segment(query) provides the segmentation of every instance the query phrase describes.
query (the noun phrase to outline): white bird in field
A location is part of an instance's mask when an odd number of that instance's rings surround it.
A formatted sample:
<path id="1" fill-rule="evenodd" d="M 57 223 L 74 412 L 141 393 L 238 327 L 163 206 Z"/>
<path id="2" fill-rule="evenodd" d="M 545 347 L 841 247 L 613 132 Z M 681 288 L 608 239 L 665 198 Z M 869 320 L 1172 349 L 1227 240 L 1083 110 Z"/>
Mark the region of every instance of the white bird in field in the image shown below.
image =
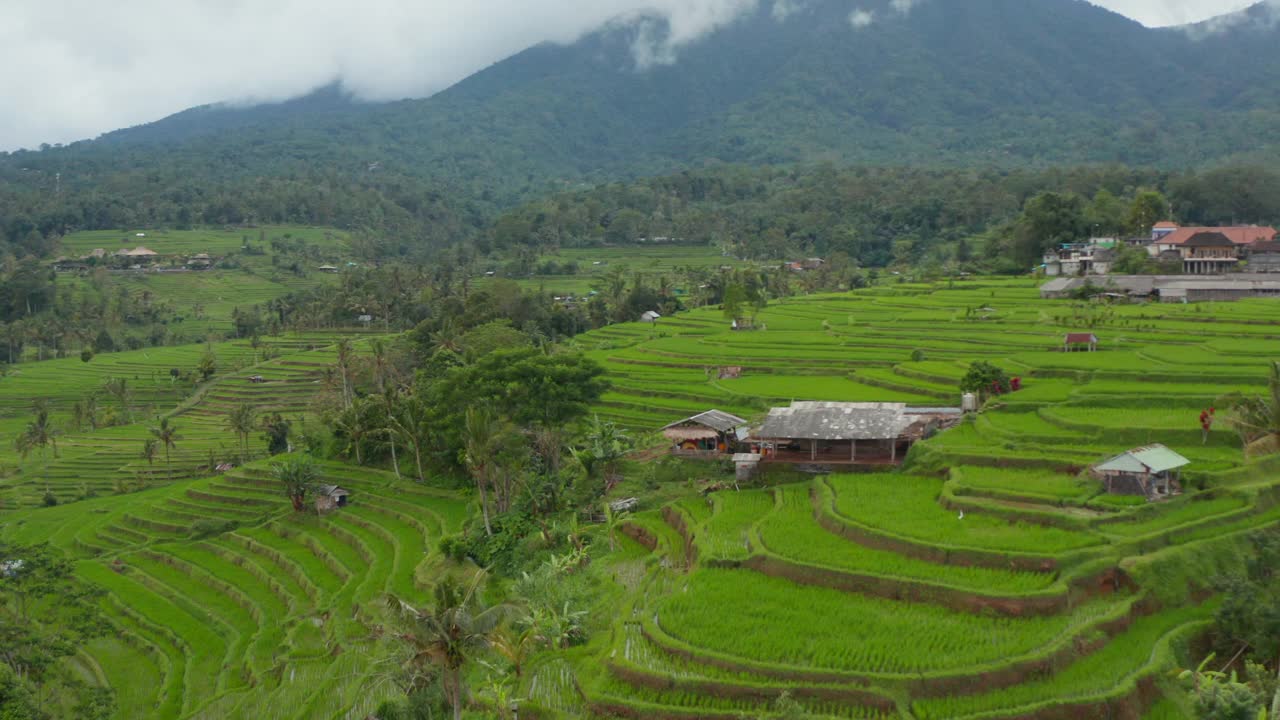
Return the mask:
<path id="1" fill-rule="evenodd" d="M 960 510 L 959 513 L 958 518 L 959 520 L 963 520 L 965 515 L 963 510 Z"/>

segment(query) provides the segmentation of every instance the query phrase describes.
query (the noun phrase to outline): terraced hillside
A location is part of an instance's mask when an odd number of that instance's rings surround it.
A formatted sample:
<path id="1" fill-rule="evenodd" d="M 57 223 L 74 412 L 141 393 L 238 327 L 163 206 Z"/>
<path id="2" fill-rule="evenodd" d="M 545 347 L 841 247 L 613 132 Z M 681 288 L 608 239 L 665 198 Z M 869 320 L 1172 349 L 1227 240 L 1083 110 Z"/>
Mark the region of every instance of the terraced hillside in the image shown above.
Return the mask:
<path id="1" fill-rule="evenodd" d="M 232 228 L 193 230 L 146 230 L 140 238 L 135 231 L 80 231 L 61 238 L 61 254 L 76 259 L 101 248 L 108 253 L 143 246 L 162 255 L 153 265 L 160 268 L 182 268 L 190 255 L 209 254 L 217 264 L 212 269 L 195 272 L 170 272 L 114 271 L 106 273 L 112 285 L 138 297 L 147 297 L 166 304 L 181 321 L 169 327 L 169 331 L 193 342 L 212 332 L 224 333 L 231 325 L 233 311 L 263 304 L 294 291 L 338 281 L 335 276 L 316 270 L 321 265 L 343 266 L 352 257 L 346 232 L 325 228 L 274 226 L 261 228 Z M 62 293 L 72 294 L 97 282 L 92 272 L 58 274 Z"/>
<path id="2" fill-rule="evenodd" d="M 336 361 L 335 341 L 343 336 L 333 333 L 290 334 L 264 340 L 257 349 L 245 341 L 103 354 L 86 363 L 74 358 L 20 364 L 0 381 L 0 509 L 34 505 L 50 492 L 59 502 L 211 474 L 218 464 L 236 460 L 240 453 L 236 436 L 227 427 L 227 411 L 240 404 L 250 404 L 260 416 L 277 411 L 296 421 L 321 387 L 324 371 Z M 32 405 L 40 400 L 49 405 L 56 443 L 21 458 L 13 441 L 32 419 Z M 177 437 L 166 455 L 163 447 L 148 461 L 141 450 L 163 416 L 177 429 Z M 172 369 L 189 376 L 207 352 L 214 354 L 219 371 L 205 384 L 171 376 Z M 99 426 L 73 421 L 75 405 L 96 404 Z M 266 447 L 259 431 L 250 436 L 250 453 L 260 455 Z M 107 382 L 125 382 L 127 394 L 110 393 Z M 259 375 L 264 382 L 249 381 Z"/>
<path id="3" fill-rule="evenodd" d="M 726 321 L 710 310 L 661 321 L 657 328 L 623 324 L 579 338 L 608 369 L 616 387 L 597 410 L 604 416 L 644 432 L 711 406 L 757 418 L 768 405 L 799 399 L 959 404 L 958 382 L 971 360 L 989 360 L 1024 378 L 1025 389 L 997 400 L 978 416 L 917 446 L 902 472 L 834 475 L 798 482 L 796 474 L 776 476 L 783 486 L 690 497 L 630 518 L 630 533 L 655 557 L 639 575 L 623 576 L 632 598 L 606 638 L 597 641 L 557 692 L 528 691 L 542 705 L 630 717 L 711 718 L 789 716 L 784 694 L 818 717 L 935 719 L 952 718 L 1183 717 L 1180 692 L 1171 692 L 1167 669 L 1190 661 L 1189 644 L 1206 630 L 1217 599 L 1206 593 L 1211 577 L 1233 565 L 1251 532 L 1280 525 L 1280 485 L 1270 461 L 1246 462 L 1236 437 L 1220 426 L 1202 439 L 1198 413 L 1223 393 L 1264 391 L 1267 363 L 1280 349 L 1280 323 L 1271 303 L 1106 308 L 1042 301 L 1030 282 L 976 281 L 957 287 L 900 285 L 844 295 L 790 299 L 761 313 L 758 332 L 727 332 Z M 1192 459 L 1183 496 L 1150 506 L 1110 495 L 1080 470 L 1114 452 L 1158 440 Z M 1062 334 L 1082 327 L 1100 335 L 1102 352 L 1061 353 Z M 715 380 L 722 366 L 743 367 L 741 379 Z"/>
<path id="4" fill-rule="evenodd" d="M 391 650 L 380 637 L 387 593 L 414 598 L 431 583 L 438 539 L 459 529 L 469 509 L 465 502 L 445 493 L 398 481 L 391 474 L 339 465 L 323 465 L 321 479 L 352 490 L 352 504 L 342 512 L 322 517 L 294 514 L 265 465 L 249 465 L 219 478 L 181 483 L 144 493 L 90 500 L 10 518 L 3 529 L 6 539 L 19 542 L 50 542 L 78 558 L 78 575 L 107 589 L 103 604 L 115 633 L 97 640 L 74 658 L 86 673 L 117 690 L 119 718 L 296 718 L 365 717 L 396 689 L 378 679 Z"/>

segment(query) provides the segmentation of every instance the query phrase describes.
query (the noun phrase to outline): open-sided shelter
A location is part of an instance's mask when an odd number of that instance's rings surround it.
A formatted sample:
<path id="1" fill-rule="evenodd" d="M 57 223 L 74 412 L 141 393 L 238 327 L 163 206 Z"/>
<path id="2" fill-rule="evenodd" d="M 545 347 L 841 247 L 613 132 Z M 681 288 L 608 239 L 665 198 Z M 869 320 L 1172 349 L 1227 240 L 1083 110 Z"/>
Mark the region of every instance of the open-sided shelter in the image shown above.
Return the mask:
<path id="1" fill-rule="evenodd" d="M 928 436 L 944 425 L 958 421 L 963 413 L 957 408 L 911 408 L 901 403 L 794 402 L 790 407 L 772 409 L 763 423 L 752 435 L 753 444 L 757 444 L 768 462 L 834 464 L 896 464 L 915 442 Z"/>
<path id="2" fill-rule="evenodd" d="M 1191 463 L 1188 459 L 1161 444 L 1154 444 L 1127 451 L 1093 467 L 1093 473 L 1105 483 L 1107 493 L 1144 496 L 1151 500 L 1167 497 L 1180 491 L 1180 470 Z"/>
<path id="3" fill-rule="evenodd" d="M 1086 350 L 1090 352 L 1096 351 L 1099 343 L 1097 336 L 1092 333 L 1069 333 L 1065 336 L 1063 350 L 1065 351 L 1080 350 Z"/>
<path id="4" fill-rule="evenodd" d="M 349 500 L 350 492 L 336 485 L 323 485 L 316 487 L 316 497 L 315 504 L 318 513 L 322 513 L 346 506 Z"/>
<path id="5" fill-rule="evenodd" d="M 687 455 L 722 455 L 736 450 L 739 444 L 747 435 L 748 422 L 744 419 L 726 412 L 713 409 L 671 424 L 662 429 L 663 435 L 673 443 L 673 453 Z"/>

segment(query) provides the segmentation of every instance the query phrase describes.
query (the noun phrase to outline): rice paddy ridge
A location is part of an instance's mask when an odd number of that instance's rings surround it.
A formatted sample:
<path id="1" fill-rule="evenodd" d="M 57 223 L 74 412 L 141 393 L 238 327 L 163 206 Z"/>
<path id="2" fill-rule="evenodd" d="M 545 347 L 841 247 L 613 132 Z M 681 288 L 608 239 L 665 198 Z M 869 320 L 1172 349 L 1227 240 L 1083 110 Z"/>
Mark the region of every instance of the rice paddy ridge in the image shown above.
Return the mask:
<path id="1" fill-rule="evenodd" d="M 7 458 L 18 470 L 0 482 L 0 509 L 35 505 L 49 492 L 61 502 L 212 473 L 214 466 L 239 458 L 239 441 L 226 425 L 227 412 L 241 404 L 248 404 L 260 415 L 278 412 L 295 421 L 305 414 L 322 381 L 325 369 L 336 362 L 335 342 L 344 336 L 355 338 L 358 351 L 363 346 L 359 336 L 336 333 L 304 333 L 263 339 L 257 349 L 242 341 L 104 355 L 87 364 L 60 360 L 21 364 L 21 374 L 5 380 L 21 380 L 3 388 L 10 393 L 34 385 L 57 393 L 50 402 L 55 423 L 62 427 L 69 420 L 70 406 L 90 393 L 99 393 L 98 402 L 131 424 L 68 432 L 58 439 L 58 451 L 37 451 L 23 461 L 8 442 L 0 454 L 0 463 Z M 171 367 L 193 367 L 207 350 L 217 358 L 219 371 L 209 382 L 197 385 L 171 377 Z M 179 434 L 166 459 L 163 446 L 147 461 L 141 451 L 159 417 L 167 417 Z M 105 380 L 123 378 L 133 388 L 127 408 L 100 391 Z M 14 432 L 20 431 L 30 410 L 15 401 L 0 409 L 14 414 Z M 250 435 L 250 453 L 260 455 L 266 449 L 260 431 Z M 65 375 L 67 379 L 59 385 L 55 378 Z"/>
<path id="2" fill-rule="evenodd" d="M 643 588 L 594 655 L 570 666 L 587 707 L 626 716 L 702 717 L 771 716 L 784 692 L 818 717 L 903 717 L 1055 718 L 1073 714 L 1179 717 L 1173 703 L 1154 701 L 1155 680 L 1187 658 L 1188 642 L 1205 628 L 1215 604 L 1188 597 L 1190 583 L 1168 582 L 1144 567 L 1235 541 L 1256 529 L 1280 524 L 1280 495 L 1272 461 L 1246 462 L 1235 436 L 1218 426 L 1203 438 L 1198 413 L 1224 393 L 1264 391 L 1269 355 L 1280 348 L 1273 304 L 1207 304 L 1199 308 L 1119 305 L 1097 319 L 1087 305 L 1041 300 L 1031 282 L 978 279 L 970 283 L 874 288 L 841 295 L 789 299 L 760 313 L 753 332 L 733 332 L 715 308 L 690 312 L 699 324 L 615 327 L 606 342 L 580 338 L 616 381 L 599 412 L 637 430 L 653 431 L 696 410 L 719 408 L 758 418 L 766 406 L 796 399 L 959 404 L 959 381 L 971 361 L 989 359 L 1024 377 L 1024 390 L 999 398 L 973 419 L 917 445 L 902 473 L 836 475 L 809 483 L 684 499 L 664 508 L 665 523 L 646 513 L 632 521 L 663 561 L 651 564 Z M 1164 503 L 1138 505 L 1108 494 L 1081 470 L 1118 451 L 1162 441 L 1191 459 L 1182 496 Z M 1103 339 L 1101 353 L 1061 353 L 1062 336 L 1085 327 Z M 1208 334 L 1191 328 L 1221 310 L 1225 328 Z M 966 615 L 992 624 L 985 630 L 959 630 Z M 1224 338 L 1246 322 L 1253 332 Z"/>
<path id="3" fill-rule="evenodd" d="M 120 700 L 119 717 L 190 718 L 294 718 L 365 716 L 392 692 L 374 681 L 380 661 L 393 651 L 374 632 L 384 621 L 386 594 L 417 598 L 433 581 L 438 540 L 460 529 L 470 505 L 451 493 L 395 479 L 389 472 L 322 462 L 320 482 L 339 483 L 353 492 L 352 504 L 342 512 L 316 518 L 315 513 L 295 514 L 263 460 L 215 478 L 188 481 L 124 496 L 105 497 L 38 511 L 0 526 L 7 539 L 23 542 L 47 540 L 80 557 L 76 573 L 108 590 L 102 606 L 117 632 L 91 643 L 83 652 L 99 666 Z M 328 688 L 322 699 L 314 690 L 319 685 Z"/>

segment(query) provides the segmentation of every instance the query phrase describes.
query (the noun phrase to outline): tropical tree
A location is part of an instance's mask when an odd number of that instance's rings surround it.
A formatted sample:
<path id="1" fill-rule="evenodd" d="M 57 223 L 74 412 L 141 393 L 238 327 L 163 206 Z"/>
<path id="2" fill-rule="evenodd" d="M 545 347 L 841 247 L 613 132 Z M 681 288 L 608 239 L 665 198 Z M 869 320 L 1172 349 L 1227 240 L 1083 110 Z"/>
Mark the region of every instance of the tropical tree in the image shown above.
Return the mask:
<path id="1" fill-rule="evenodd" d="M 490 608 L 484 606 L 480 591 L 484 573 L 478 573 L 466 587 L 448 576 L 434 587 L 434 606 L 419 610 L 395 597 L 389 598 L 389 605 L 400 617 L 404 628 L 399 637 L 407 646 L 409 652 L 403 666 L 410 674 L 414 688 L 419 690 L 434 675 L 438 675 L 444 695 L 451 706 L 454 720 L 460 720 L 467 697 L 464 669 L 475 655 L 490 645 L 492 634 L 502 619 L 506 609 L 503 605 Z"/>
<path id="2" fill-rule="evenodd" d="M 247 403 L 243 403 L 229 410 L 226 423 L 227 427 L 237 434 L 239 439 L 242 459 L 247 459 L 249 455 L 249 435 L 254 431 L 257 418 L 256 410 Z"/>
<path id="3" fill-rule="evenodd" d="M 171 449 L 176 449 L 176 441 L 183 439 L 178 434 L 178 428 L 174 425 L 170 424 L 168 417 L 162 417 L 158 425 L 149 429 L 152 436 L 158 443 L 163 448 L 165 456 L 166 468 L 171 475 L 171 460 L 170 453 Z"/>
<path id="4" fill-rule="evenodd" d="M 489 510 L 488 493 L 495 462 L 494 458 L 499 440 L 500 424 L 494 414 L 489 409 L 481 407 L 473 407 L 466 410 L 463 443 L 463 464 L 474 480 L 478 491 L 486 535 L 493 536 Z"/>
<path id="5" fill-rule="evenodd" d="M 106 391 L 118 404 L 127 424 L 132 422 L 131 412 L 130 407 L 133 395 L 132 388 L 130 387 L 126 378 L 110 378 L 105 381 L 103 386 Z"/>
<path id="6" fill-rule="evenodd" d="M 52 444 L 55 458 L 58 457 L 56 439 L 59 433 L 53 425 L 48 404 L 43 400 L 38 400 L 33 405 L 32 409 L 33 417 L 24 430 L 16 439 L 15 446 L 25 460 L 31 449 L 40 448 L 43 457 L 44 449 Z"/>
<path id="7" fill-rule="evenodd" d="M 584 445 L 581 449 L 574 451 L 574 455 L 579 461 L 589 476 L 603 478 L 605 491 L 612 489 L 620 479 L 618 468 L 620 460 L 635 447 L 632 439 L 614 423 L 601 420 L 597 414 L 589 424 L 584 439 Z"/>
<path id="8" fill-rule="evenodd" d="M 1218 402 L 1226 407 L 1224 421 L 1238 433 L 1241 438 L 1246 455 L 1262 455 L 1280 452 L 1280 361 L 1271 361 L 1269 368 L 1268 390 L 1266 394 L 1258 396 L 1228 396 Z"/>
<path id="9" fill-rule="evenodd" d="M 154 438 L 149 438 L 144 441 L 143 448 L 140 457 L 146 460 L 149 466 L 153 465 L 154 460 L 157 454 L 158 446 L 158 441 Z"/>
<path id="10" fill-rule="evenodd" d="M 294 512 L 304 512 L 307 492 L 311 492 L 319 474 L 313 462 L 307 456 L 291 458 L 285 462 L 272 464 L 272 476 L 282 484 L 285 494 L 290 499 Z"/>
<path id="11" fill-rule="evenodd" d="M 273 456 L 289 452 L 289 438 L 292 425 L 290 421 L 277 412 L 263 418 L 262 427 L 264 434 L 263 439 L 267 442 L 269 454 Z"/>
<path id="12" fill-rule="evenodd" d="M 518 625 L 506 624 L 497 629 L 492 635 L 490 642 L 492 648 L 510 664 L 512 673 L 518 678 L 523 676 L 524 666 L 529 658 L 538 648 L 542 644 L 542 640 L 535 627 L 527 619 Z"/>

